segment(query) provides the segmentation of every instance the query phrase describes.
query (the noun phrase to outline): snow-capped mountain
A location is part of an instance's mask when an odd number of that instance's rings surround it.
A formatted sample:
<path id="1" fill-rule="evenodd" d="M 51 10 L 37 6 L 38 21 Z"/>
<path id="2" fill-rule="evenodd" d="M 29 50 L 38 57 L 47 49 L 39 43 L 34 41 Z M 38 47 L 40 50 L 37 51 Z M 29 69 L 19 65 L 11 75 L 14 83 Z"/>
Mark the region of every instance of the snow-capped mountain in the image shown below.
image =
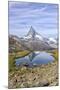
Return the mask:
<path id="1" fill-rule="evenodd" d="M 28 40 L 29 39 L 38 39 L 43 40 L 43 38 L 40 34 L 36 32 L 32 26 L 31 27 L 29 31 L 25 37 L 23 38 Z"/>
<path id="2" fill-rule="evenodd" d="M 57 40 L 55 38 L 46 38 L 44 37 L 35 31 L 35 29 L 31 26 L 30 30 L 29 31 L 26 36 L 24 36 L 24 40 L 26 40 L 26 41 L 34 43 L 33 45 L 35 45 L 35 42 L 40 45 L 40 47 L 45 47 L 45 48 L 47 47 L 47 48 L 57 48 Z M 34 42 L 34 41 L 36 41 Z"/>
<path id="3" fill-rule="evenodd" d="M 21 46 L 21 49 L 25 49 L 38 50 L 45 50 L 57 48 L 57 39 L 53 38 L 46 38 L 41 35 L 35 31 L 35 30 L 32 26 L 29 31 L 25 36 L 20 38 L 16 36 L 12 35 L 13 36 L 10 36 L 10 40 L 12 43 L 11 39 L 11 37 L 14 42 L 15 41 L 16 48 L 17 47 L 19 47 L 18 50 Z M 19 46 L 19 44 L 20 44 L 20 45 Z"/>

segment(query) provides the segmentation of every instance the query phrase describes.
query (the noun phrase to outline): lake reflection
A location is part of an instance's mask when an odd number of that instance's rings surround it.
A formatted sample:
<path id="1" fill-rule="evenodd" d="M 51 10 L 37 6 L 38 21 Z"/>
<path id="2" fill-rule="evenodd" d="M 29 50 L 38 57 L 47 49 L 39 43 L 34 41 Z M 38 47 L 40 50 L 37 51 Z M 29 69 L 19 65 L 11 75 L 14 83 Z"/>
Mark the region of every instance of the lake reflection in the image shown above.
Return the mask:
<path id="1" fill-rule="evenodd" d="M 15 62 L 16 66 L 26 65 L 24 66 L 37 66 L 41 64 L 47 64 L 53 61 L 54 61 L 54 57 L 53 56 L 52 57 L 50 53 L 42 52 L 33 52 L 28 55 L 24 57 L 16 59 L 16 64 Z"/>

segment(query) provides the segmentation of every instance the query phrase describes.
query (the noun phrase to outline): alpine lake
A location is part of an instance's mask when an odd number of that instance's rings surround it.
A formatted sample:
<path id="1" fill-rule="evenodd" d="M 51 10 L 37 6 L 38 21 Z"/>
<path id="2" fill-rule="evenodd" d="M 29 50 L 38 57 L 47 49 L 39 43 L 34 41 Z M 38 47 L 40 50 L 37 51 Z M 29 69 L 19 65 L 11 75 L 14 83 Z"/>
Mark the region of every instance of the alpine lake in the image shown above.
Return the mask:
<path id="1" fill-rule="evenodd" d="M 45 51 L 39 52 L 41 51 L 34 51 L 36 52 L 32 52 L 27 55 L 20 58 L 15 59 L 15 64 L 18 68 L 18 66 L 23 66 L 21 65 L 31 67 L 38 66 L 42 64 L 47 64 L 54 61 L 54 58 L 51 53 L 43 52 Z"/>

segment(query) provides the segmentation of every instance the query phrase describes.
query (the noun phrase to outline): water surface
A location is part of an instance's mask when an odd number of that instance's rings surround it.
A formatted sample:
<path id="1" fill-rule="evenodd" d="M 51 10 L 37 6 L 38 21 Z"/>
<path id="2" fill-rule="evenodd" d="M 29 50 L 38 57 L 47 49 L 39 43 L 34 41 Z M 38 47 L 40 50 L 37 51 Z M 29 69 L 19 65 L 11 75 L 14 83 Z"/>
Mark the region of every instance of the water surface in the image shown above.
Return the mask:
<path id="1" fill-rule="evenodd" d="M 49 53 L 45 52 L 33 52 L 28 55 L 24 57 L 16 59 L 16 64 L 15 62 L 16 66 L 26 65 L 27 66 L 37 66 L 41 64 L 47 64 L 54 61 L 54 57 Z"/>

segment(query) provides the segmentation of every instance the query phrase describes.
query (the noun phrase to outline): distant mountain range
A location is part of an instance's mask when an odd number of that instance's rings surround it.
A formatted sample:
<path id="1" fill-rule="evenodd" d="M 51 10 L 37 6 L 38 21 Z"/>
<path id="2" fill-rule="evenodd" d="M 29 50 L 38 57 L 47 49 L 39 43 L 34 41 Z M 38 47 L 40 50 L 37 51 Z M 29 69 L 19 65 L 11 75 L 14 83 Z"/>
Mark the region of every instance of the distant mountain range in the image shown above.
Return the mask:
<path id="1" fill-rule="evenodd" d="M 53 38 L 46 38 L 41 35 L 35 31 L 35 29 L 31 26 L 30 30 L 29 31 L 25 36 L 20 38 L 14 35 L 9 35 L 9 49 L 10 51 L 15 49 L 16 48 L 18 50 L 26 50 L 24 49 L 33 50 L 46 50 L 53 49 L 57 48 L 57 43 L 58 45 L 57 40 L 59 39 Z"/>

